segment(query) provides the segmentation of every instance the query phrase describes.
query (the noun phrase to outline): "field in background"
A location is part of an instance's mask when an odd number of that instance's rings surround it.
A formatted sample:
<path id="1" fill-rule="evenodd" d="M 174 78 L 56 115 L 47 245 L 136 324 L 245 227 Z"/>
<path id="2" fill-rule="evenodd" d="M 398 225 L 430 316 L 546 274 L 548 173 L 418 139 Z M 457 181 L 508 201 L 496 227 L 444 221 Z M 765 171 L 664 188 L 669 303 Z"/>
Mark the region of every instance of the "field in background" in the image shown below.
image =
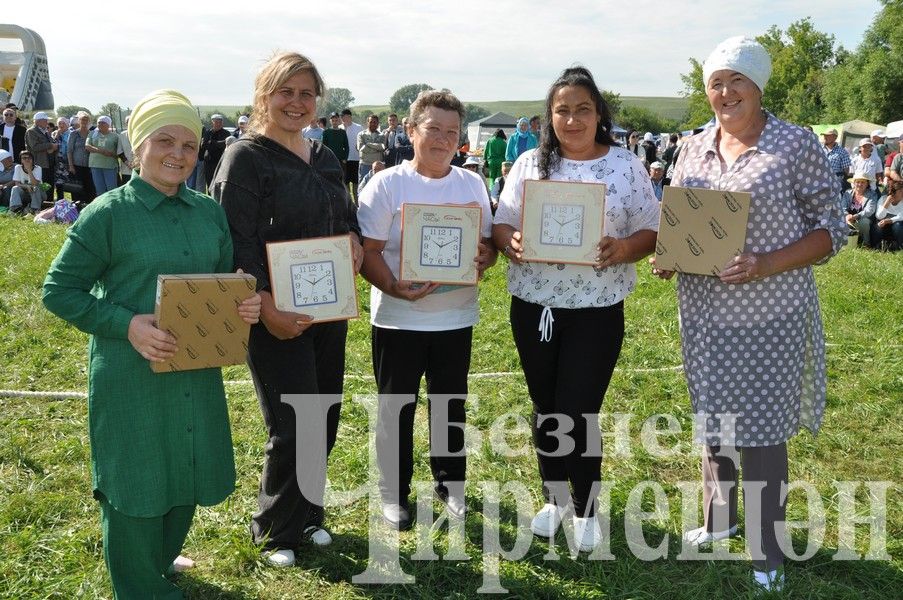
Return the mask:
<path id="1" fill-rule="evenodd" d="M 688 104 L 687 99 L 680 97 L 645 97 L 621 96 L 624 106 L 637 106 L 649 110 L 662 117 L 680 121 L 684 119 Z M 477 102 L 473 103 L 487 109 L 491 114 L 497 112 L 504 112 L 516 117 L 524 116 L 543 115 L 544 107 L 544 100 Z M 363 122 L 363 115 L 371 113 L 381 114 L 389 112 L 389 105 L 356 105 L 351 108 L 356 116 L 356 122 Z M 245 106 L 211 106 L 199 106 L 202 117 L 218 112 L 231 119 L 239 111 Z"/>
<path id="2" fill-rule="evenodd" d="M 503 260 L 481 283 L 481 321 L 474 331 L 472 374 L 494 374 L 471 379 L 468 423 L 484 433 L 484 443 L 469 451 L 465 554 L 469 560 L 422 560 L 417 556 L 418 532 L 401 533 L 401 568 L 417 578 L 414 585 L 358 585 L 350 580 L 368 567 L 368 508 L 365 500 L 326 509 L 336 543 L 324 549 L 301 546 L 297 568 L 278 570 L 264 566 L 246 531 L 254 507 L 266 434 L 245 366 L 225 368 L 238 478 L 236 492 L 224 503 L 198 512 L 184 552 L 198 561 L 198 567 L 179 582 L 193 600 L 338 600 L 374 598 L 475 598 L 483 580 L 483 534 L 494 523 L 484 515 L 482 482 L 519 482 L 527 491 L 520 498 L 502 497 L 500 530 L 503 548 L 510 549 L 517 535 L 517 499 L 535 510 L 542 504 L 533 452 L 511 458 L 500 457 L 486 438 L 495 420 L 509 413 L 529 418 L 530 404 L 509 330 Z M 828 402 L 823 429 L 816 438 L 805 432 L 790 442 L 791 479 L 814 484 L 828 511 L 824 546 L 810 560 L 787 565 L 787 598 L 877 600 L 897 599 L 903 586 L 903 522 L 899 487 L 903 480 L 901 404 L 903 397 L 903 321 L 900 316 L 903 256 L 846 249 L 816 272 L 828 342 Z M 626 303 L 627 338 L 604 405 L 603 433 L 614 431 L 614 413 L 630 414 L 630 449 L 619 450 L 606 438 L 602 478 L 615 484 L 611 494 L 611 561 L 572 560 L 562 533 L 553 544 L 534 538 L 522 559 L 500 561 L 501 584 L 511 593 L 487 598 L 745 599 L 751 591 L 747 561 L 678 561 L 681 509 L 676 481 L 698 481 L 698 453 L 690 446 L 688 398 L 680 364 L 674 283 L 655 280 L 641 264 L 638 288 Z M 98 509 L 91 492 L 85 400 L 0 396 L 0 599 L 110 598 L 109 585 L 103 561 Z M 86 391 L 86 336 L 46 312 L 40 302 L 41 281 L 64 236 L 64 228 L 0 217 L 0 244 L 9 256 L 0 267 L 0 389 Z M 350 323 L 346 393 L 338 441 L 329 463 L 332 486 L 347 491 L 367 482 L 367 412 L 351 395 L 376 393 L 371 376 L 368 318 L 369 296 L 361 282 L 363 317 Z M 834 481 L 891 481 L 898 487 L 888 495 L 887 538 L 892 561 L 836 561 L 838 501 Z M 657 514 L 647 493 L 642 505 L 656 515 L 641 526 L 648 545 L 655 548 L 667 535 L 668 559 L 636 560 L 625 536 L 625 510 L 631 490 L 643 481 L 661 482 L 670 504 Z M 660 437 L 661 446 L 677 445 L 678 453 L 665 459 L 651 455 L 638 443 L 644 420 L 659 413 L 676 415 L 683 433 Z M 419 407 L 415 439 L 416 481 L 429 481 L 427 427 L 423 406 Z M 422 538 L 440 557 L 446 554 L 448 536 L 444 525 Z M 787 518 L 807 520 L 805 496 L 794 491 Z M 863 554 L 868 546 L 867 525 L 857 525 L 856 550 Z M 794 533 L 794 549 L 801 554 L 809 537 L 801 530 Z M 509 446 L 529 445 L 529 434 L 513 434 Z M 860 492 L 856 514 L 867 514 L 869 498 Z M 743 553 L 742 539 L 730 543 L 730 550 Z"/>

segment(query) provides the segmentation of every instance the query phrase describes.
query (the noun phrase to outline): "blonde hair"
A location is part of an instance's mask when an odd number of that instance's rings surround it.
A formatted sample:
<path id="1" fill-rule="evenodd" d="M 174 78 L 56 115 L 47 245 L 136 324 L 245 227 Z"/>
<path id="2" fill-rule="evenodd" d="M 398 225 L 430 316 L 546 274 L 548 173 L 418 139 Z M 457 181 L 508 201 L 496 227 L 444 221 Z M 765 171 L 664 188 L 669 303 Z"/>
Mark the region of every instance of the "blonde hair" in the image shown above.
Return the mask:
<path id="1" fill-rule="evenodd" d="M 277 52 L 264 65 L 256 76 L 253 98 L 253 109 L 248 125 L 248 129 L 261 134 L 269 123 L 268 104 L 269 97 L 283 84 L 290 78 L 299 73 L 306 72 L 311 74 L 315 81 L 315 92 L 318 98 L 323 96 L 325 84 L 316 67 L 309 58 L 296 52 Z"/>

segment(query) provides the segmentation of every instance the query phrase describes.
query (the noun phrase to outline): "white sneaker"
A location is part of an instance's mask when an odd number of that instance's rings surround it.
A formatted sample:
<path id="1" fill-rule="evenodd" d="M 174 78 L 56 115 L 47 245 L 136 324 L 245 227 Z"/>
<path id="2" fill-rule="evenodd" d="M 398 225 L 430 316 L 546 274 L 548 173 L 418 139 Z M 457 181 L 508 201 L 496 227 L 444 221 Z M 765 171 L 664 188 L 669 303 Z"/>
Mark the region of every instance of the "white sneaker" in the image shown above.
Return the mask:
<path id="1" fill-rule="evenodd" d="M 289 549 L 279 549 L 281 550 L 276 550 L 266 555 L 266 560 L 269 565 L 276 567 L 289 567 L 294 565 L 295 561 L 295 555 L 293 550 Z"/>
<path id="2" fill-rule="evenodd" d="M 322 547 L 330 545 L 333 540 L 331 534 L 325 529 L 316 525 L 310 525 L 303 530 L 302 537 L 304 539 L 309 539 L 314 545 Z"/>
<path id="3" fill-rule="evenodd" d="M 465 499 L 455 496 L 448 495 L 444 497 L 440 496 L 440 500 L 446 505 L 449 515 L 454 518 L 459 519 L 463 519 L 465 516 L 466 508 Z"/>
<path id="4" fill-rule="evenodd" d="M 688 544 L 696 547 L 707 544 L 734 536 L 737 532 L 737 527 L 736 525 L 727 530 L 715 532 L 708 532 L 705 527 L 698 528 L 685 532 L 682 539 Z"/>
<path id="5" fill-rule="evenodd" d="M 783 590 L 784 580 L 784 573 L 777 570 L 767 571 L 769 572 L 754 570 L 753 575 L 754 588 L 761 592 L 778 592 Z"/>
<path id="6" fill-rule="evenodd" d="M 596 517 L 573 517 L 574 531 L 574 537 L 578 550 L 588 552 L 593 550 L 602 540 L 602 532 Z"/>
<path id="7" fill-rule="evenodd" d="M 554 536 L 560 526 L 564 509 L 557 506 L 551 503 L 547 503 L 543 507 L 535 516 L 532 520 L 531 525 L 531 530 L 535 535 L 548 538 Z"/>
<path id="8" fill-rule="evenodd" d="M 178 555 L 172 564 L 172 571 L 176 573 L 181 573 L 186 571 L 195 567 L 195 562 L 191 559 L 182 555 Z"/>

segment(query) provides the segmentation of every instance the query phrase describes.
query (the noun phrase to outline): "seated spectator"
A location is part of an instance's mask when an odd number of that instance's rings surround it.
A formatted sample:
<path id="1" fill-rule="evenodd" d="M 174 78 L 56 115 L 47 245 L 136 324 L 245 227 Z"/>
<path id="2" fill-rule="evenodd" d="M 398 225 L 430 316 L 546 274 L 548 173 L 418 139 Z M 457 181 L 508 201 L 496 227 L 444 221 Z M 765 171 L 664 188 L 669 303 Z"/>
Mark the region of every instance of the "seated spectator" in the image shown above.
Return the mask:
<path id="1" fill-rule="evenodd" d="M 655 195 L 659 202 L 662 199 L 664 183 L 665 165 L 659 161 L 653 161 L 650 165 L 650 177 Z"/>
<path id="2" fill-rule="evenodd" d="M 42 185 L 42 168 L 34 164 L 34 158 L 30 151 L 24 150 L 20 153 L 21 164 L 15 165 L 13 176 L 14 185 L 10 195 L 10 212 L 17 214 L 23 212 L 28 215 L 33 215 L 39 211 L 45 197 Z M 24 206 L 26 197 L 28 201 L 28 207 Z"/>
<path id="3" fill-rule="evenodd" d="M 903 181 L 894 181 L 888 184 L 888 193 L 879 201 L 876 212 L 875 219 L 871 235 L 873 241 L 877 244 L 885 240 L 891 241 L 891 250 L 898 250 L 903 248 L 903 201 Z"/>
<path id="4" fill-rule="evenodd" d="M 490 204 L 493 215 L 495 214 L 501 193 L 504 189 L 506 178 L 514 163 L 510 161 L 504 161 L 501 166 L 501 174 L 495 181 L 490 191 Z"/>
<path id="5" fill-rule="evenodd" d="M 372 165 L 370 170 L 361 180 L 358 187 L 359 191 L 363 189 L 367 182 L 371 180 L 374 174 L 384 169 L 386 165 L 383 161 L 375 161 Z"/>
<path id="6" fill-rule="evenodd" d="M 852 231 L 858 233 L 858 246 L 873 247 L 871 239 L 871 232 L 877 207 L 878 197 L 877 193 L 871 189 L 869 184 L 874 182 L 874 175 L 870 173 L 856 172 L 851 180 L 852 186 L 851 190 L 844 192 L 842 196 L 842 205 L 846 212 L 846 220 Z M 876 243 L 881 241 L 876 239 Z"/>
<path id="7" fill-rule="evenodd" d="M 10 191 L 14 184 L 13 180 L 14 168 L 13 154 L 5 150 L 0 150 L 0 206 L 9 207 Z"/>

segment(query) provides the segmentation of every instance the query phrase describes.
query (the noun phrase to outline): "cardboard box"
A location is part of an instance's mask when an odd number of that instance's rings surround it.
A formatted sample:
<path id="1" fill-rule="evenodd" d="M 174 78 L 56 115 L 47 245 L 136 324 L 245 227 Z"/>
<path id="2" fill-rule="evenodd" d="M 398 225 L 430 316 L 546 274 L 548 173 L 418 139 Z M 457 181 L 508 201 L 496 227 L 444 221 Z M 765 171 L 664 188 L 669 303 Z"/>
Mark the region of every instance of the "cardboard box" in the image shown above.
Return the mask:
<path id="1" fill-rule="evenodd" d="M 656 247 L 656 267 L 664 270 L 707 275 L 717 275 L 734 256 L 744 251 L 751 193 L 665 186 L 661 204 L 659 229 Z"/>
<path id="2" fill-rule="evenodd" d="M 158 275 L 155 314 L 157 327 L 167 331 L 176 338 L 179 350 L 168 362 L 150 362 L 153 372 L 181 371 L 245 363 L 250 326 L 237 315 L 236 308 L 241 302 L 255 294 L 256 278 L 247 274 L 212 274 Z"/>

